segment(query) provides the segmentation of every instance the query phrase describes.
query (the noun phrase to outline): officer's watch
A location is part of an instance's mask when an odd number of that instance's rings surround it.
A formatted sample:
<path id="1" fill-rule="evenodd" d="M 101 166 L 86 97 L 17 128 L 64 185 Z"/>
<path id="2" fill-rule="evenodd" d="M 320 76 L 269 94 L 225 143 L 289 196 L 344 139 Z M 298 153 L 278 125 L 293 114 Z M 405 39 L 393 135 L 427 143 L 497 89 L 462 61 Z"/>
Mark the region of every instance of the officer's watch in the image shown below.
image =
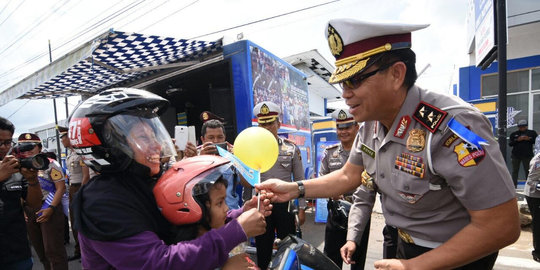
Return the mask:
<path id="1" fill-rule="evenodd" d="M 50 208 L 54 211 L 52 212 L 55 212 L 57 207 L 52 205 L 49 205 L 48 208 Z"/>
<path id="2" fill-rule="evenodd" d="M 305 187 L 303 181 L 296 181 L 296 182 L 298 186 L 299 195 L 298 198 L 303 198 L 305 195 Z"/>

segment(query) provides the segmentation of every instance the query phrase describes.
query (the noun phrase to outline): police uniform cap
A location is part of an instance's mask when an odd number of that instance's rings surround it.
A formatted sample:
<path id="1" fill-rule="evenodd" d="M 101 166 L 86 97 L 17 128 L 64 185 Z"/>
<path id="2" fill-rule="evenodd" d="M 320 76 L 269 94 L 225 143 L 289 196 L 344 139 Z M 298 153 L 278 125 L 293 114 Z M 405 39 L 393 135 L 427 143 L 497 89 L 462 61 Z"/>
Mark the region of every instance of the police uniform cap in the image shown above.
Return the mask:
<path id="1" fill-rule="evenodd" d="M 59 126 L 57 127 L 59 134 L 60 137 L 66 136 L 68 132 L 68 128 L 67 127 Z"/>
<path id="2" fill-rule="evenodd" d="M 343 81 L 364 70 L 373 64 L 384 52 L 401 49 L 411 48 L 411 32 L 417 30 L 425 28 L 429 24 L 409 24 L 389 22 L 368 22 L 351 19 L 335 19 L 328 22 L 325 33 L 331 52 L 336 59 L 336 69 L 332 74 L 329 80 L 330 83 L 338 83 Z"/>
<path id="3" fill-rule="evenodd" d="M 36 134 L 32 133 L 23 133 L 19 135 L 18 139 L 18 143 L 22 144 L 25 143 L 32 143 L 36 144 L 41 143 L 41 140 Z"/>
<path id="4" fill-rule="evenodd" d="M 264 101 L 259 103 L 254 107 L 253 112 L 253 116 L 254 114 L 257 118 L 259 124 L 270 123 L 277 119 L 279 117 L 280 111 L 280 107 L 276 104 L 272 102 L 268 101 Z"/>
<path id="5" fill-rule="evenodd" d="M 223 123 L 225 119 L 209 111 L 203 111 L 200 115 L 200 119 L 203 123 L 210 120 L 218 120 Z"/>
<path id="6" fill-rule="evenodd" d="M 518 127 L 528 126 L 528 124 L 527 120 L 519 120 L 518 123 Z"/>
<path id="7" fill-rule="evenodd" d="M 352 114 L 349 113 L 348 110 L 340 109 L 336 109 L 331 115 L 331 117 L 335 120 L 337 128 L 345 128 L 353 125 L 355 122 Z"/>

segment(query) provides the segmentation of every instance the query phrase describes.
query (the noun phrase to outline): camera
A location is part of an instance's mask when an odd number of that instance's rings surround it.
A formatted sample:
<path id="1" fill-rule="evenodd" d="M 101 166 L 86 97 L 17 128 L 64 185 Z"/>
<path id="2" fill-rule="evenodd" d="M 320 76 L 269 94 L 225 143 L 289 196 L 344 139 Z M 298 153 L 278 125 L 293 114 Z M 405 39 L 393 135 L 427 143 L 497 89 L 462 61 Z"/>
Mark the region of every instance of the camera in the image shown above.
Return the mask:
<path id="1" fill-rule="evenodd" d="M 220 147 L 225 150 L 228 150 L 227 145 L 227 143 L 225 142 L 221 143 L 217 143 L 213 144 L 217 147 Z"/>
<path id="2" fill-rule="evenodd" d="M 32 150 L 35 146 L 35 144 L 18 144 L 11 149 L 15 157 L 19 159 L 20 166 L 24 168 L 29 168 L 37 170 L 43 170 L 48 168 L 50 162 L 45 154 L 41 153 L 35 155 L 31 157 L 24 157 L 21 153 Z"/>

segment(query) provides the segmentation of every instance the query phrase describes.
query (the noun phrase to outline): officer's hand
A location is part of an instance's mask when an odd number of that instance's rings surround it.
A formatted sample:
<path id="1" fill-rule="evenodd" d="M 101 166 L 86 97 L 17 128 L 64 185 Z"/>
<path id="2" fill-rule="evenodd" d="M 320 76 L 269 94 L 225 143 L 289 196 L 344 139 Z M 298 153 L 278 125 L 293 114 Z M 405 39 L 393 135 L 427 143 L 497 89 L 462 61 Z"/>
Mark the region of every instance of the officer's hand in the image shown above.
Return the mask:
<path id="1" fill-rule="evenodd" d="M 340 250 L 341 256 L 344 262 L 348 264 L 355 264 L 356 262 L 352 260 L 352 257 L 357 247 L 355 242 L 353 241 L 348 240 L 341 248 Z"/>
<path id="2" fill-rule="evenodd" d="M 0 182 L 4 181 L 10 178 L 12 174 L 13 174 L 19 171 L 19 161 L 15 157 L 11 155 L 6 155 L 3 160 L 0 161 Z"/>
<path id="3" fill-rule="evenodd" d="M 408 268 L 405 265 L 406 260 L 390 259 L 385 259 L 377 261 L 374 264 L 375 269 L 394 270 L 403 270 Z"/>
<path id="4" fill-rule="evenodd" d="M 225 270 L 248 269 L 256 269 L 254 263 L 250 260 L 247 259 L 248 255 L 246 253 L 242 253 L 231 257 L 226 261 L 224 266 L 220 269 Z"/>
<path id="5" fill-rule="evenodd" d="M 259 184 L 256 184 L 255 187 L 257 192 L 264 191 L 273 193 L 271 200 L 273 202 L 287 202 L 293 199 L 298 197 L 299 193 L 298 189 L 298 185 L 294 182 L 286 182 L 275 178 L 273 179 L 269 179 Z"/>
<path id="6" fill-rule="evenodd" d="M 205 142 L 201 147 L 200 155 L 206 154 L 209 155 L 215 155 L 218 153 L 217 150 L 216 145 L 215 145 L 211 142 Z"/>
<path id="7" fill-rule="evenodd" d="M 184 156 L 187 157 L 192 157 L 197 155 L 197 148 L 193 143 L 189 142 L 188 141 L 184 150 Z"/>
<path id="8" fill-rule="evenodd" d="M 305 222 L 306 217 L 305 213 L 305 209 L 299 209 L 298 215 L 299 213 L 299 219 L 300 225 L 303 225 Z"/>
<path id="9" fill-rule="evenodd" d="M 253 208 L 241 214 L 237 219 L 238 222 L 241 226 L 246 234 L 248 238 L 260 235 L 264 233 L 266 229 L 266 222 L 264 216 L 259 212 L 258 212 L 256 208 Z"/>
<path id="10" fill-rule="evenodd" d="M 267 193 L 263 191 L 260 195 L 261 204 L 259 205 L 258 204 L 258 199 L 260 199 L 256 196 L 253 196 L 250 200 L 245 203 L 243 207 L 243 212 L 245 212 L 253 208 L 257 208 L 258 205 L 260 208 L 260 211 L 265 217 L 270 215 L 272 210 L 273 206 L 270 201 L 271 195 L 273 194 L 267 194 Z"/>
<path id="11" fill-rule="evenodd" d="M 44 223 L 48 221 L 54 212 L 55 211 L 51 208 L 45 208 L 47 209 L 42 209 L 35 213 L 39 216 L 38 217 L 36 220 L 36 222 L 40 223 Z M 41 213 L 41 216 L 38 215 L 40 215 Z"/>

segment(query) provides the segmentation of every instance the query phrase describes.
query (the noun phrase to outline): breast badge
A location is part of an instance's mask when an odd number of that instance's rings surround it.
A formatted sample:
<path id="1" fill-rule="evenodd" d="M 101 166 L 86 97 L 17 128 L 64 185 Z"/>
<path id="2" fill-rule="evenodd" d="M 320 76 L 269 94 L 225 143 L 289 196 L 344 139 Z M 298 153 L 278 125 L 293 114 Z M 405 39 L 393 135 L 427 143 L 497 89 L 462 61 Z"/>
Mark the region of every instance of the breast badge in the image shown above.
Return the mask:
<path id="1" fill-rule="evenodd" d="M 419 152 L 423 150 L 425 146 L 425 133 L 423 130 L 419 129 L 414 129 L 409 132 L 409 136 L 407 139 L 406 143 L 406 147 L 409 151 L 414 152 Z"/>

